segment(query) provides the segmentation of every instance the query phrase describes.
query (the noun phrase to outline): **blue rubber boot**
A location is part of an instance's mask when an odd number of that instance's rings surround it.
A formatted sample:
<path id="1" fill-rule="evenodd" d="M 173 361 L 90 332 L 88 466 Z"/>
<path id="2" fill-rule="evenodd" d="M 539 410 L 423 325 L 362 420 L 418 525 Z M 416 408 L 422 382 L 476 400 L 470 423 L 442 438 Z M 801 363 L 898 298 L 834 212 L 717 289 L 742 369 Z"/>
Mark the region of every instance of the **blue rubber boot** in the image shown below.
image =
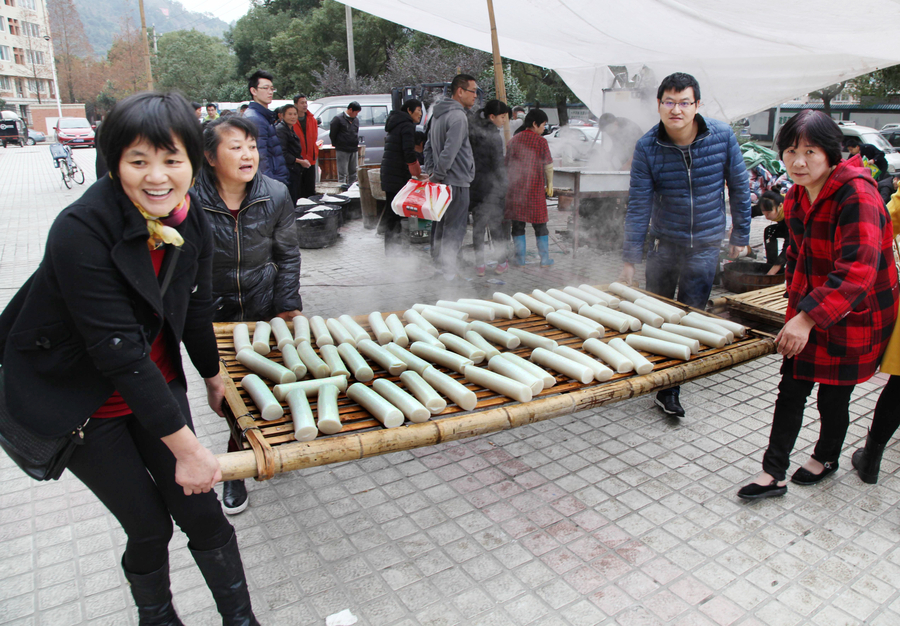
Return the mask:
<path id="1" fill-rule="evenodd" d="M 554 264 L 554 260 L 550 258 L 549 251 L 549 236 L 547 235 L 536 237 L 537 247 L 541 260 L 540 262 L 541 266 L 549 266 Z"/>
<path id="2" fill-rule="evenodd" d="M 523 235 L 512 237 L 515 250 L 515 261 L 517 265 L 521 266 L 525 265 L 526 249 L 526 237 Z"/>

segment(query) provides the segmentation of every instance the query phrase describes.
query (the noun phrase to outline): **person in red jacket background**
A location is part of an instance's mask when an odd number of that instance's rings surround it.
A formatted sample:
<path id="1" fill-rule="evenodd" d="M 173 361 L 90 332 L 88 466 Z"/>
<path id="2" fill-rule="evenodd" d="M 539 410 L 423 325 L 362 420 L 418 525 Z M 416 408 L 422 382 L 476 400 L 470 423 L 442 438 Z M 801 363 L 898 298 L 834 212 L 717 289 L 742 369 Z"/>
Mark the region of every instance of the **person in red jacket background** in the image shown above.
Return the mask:
<path id="1" fill-rule="evenodd" d="M 299 94 L 294 97 L 293 101 L 298 111 L 299 119 L 293 126 L 294 131 L 300 140 L 302 159 L 300 163 L 302 170 L 300 186 L 300 197 L 307 198 L 315 194 L 316 172 L 316 164 L 319 150 L 318 133 L 318 126 L 314 117 L 308 110 L 308 99 L 304 94 Z"/>
<path id="2" fill-rule="evenodd" d="M 769 443 L 763 459 L 763 473 L 737 493 L 740 498 L 751 499 L 783 495 L 787 490 L 785 479 L 791 453 L 801 427 L 805 403 L 815 383 L 819 383 L 818 402 L 821 430 L 813 455 L 790 478 L 795 484 L 812 485 L 838 470 L 838 461 L 849 423 L 849 402 L 853 387 L 874 375 L 888 342 L 897 314 L 898 279 L 892 251 L 893 237 L 891 219 L 880 198 L 875 181 L 858 156 L 841 162 L 841 130 L 831 118 L 818 111 L 804 110 L 789 120 L 779 133 L 776 146 L 794 184 L 785 199 L 784 212 L 790 238 L 785 270 L 787 303 L 786 323 L 775 339 L 778 351 L 784 358 Z"/>

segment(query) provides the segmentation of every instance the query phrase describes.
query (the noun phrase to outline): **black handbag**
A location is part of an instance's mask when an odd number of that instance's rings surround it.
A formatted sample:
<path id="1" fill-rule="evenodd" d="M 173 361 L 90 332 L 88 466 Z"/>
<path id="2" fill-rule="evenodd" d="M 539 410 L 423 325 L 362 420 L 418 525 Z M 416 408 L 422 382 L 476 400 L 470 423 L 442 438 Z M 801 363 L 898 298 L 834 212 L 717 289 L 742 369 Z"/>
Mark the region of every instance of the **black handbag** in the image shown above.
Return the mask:
<path id="1" fill-rule="evenodd" d="M 4 369 L 0 366 L 0 446 L 7 454 L 28 476 L 41 481 L 56 480 L 60 477 L 77 446 L 83 445 L 84 435 L 82 431 L 87 421 L 65 436 L 54 438 L 41 437 L 19 423 L 10 414 L 6 402 Z"/>

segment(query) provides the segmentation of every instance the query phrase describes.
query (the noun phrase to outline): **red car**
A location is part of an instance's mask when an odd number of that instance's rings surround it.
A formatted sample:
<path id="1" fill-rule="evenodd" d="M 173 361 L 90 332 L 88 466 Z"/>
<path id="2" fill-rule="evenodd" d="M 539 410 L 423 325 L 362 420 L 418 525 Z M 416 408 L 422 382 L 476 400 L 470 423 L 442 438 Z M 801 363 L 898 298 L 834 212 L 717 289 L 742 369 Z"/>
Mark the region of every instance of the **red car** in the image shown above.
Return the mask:
<path id="1" fill-rule="evenodd" d="M 57 124 L 54 128 L 57 142 L 74 147 L 80 146 L 89 147 L 94 147 L 95 133 L 93 128 L 86 118 L 75 118 L 63 117 L 58 120 Z"/>

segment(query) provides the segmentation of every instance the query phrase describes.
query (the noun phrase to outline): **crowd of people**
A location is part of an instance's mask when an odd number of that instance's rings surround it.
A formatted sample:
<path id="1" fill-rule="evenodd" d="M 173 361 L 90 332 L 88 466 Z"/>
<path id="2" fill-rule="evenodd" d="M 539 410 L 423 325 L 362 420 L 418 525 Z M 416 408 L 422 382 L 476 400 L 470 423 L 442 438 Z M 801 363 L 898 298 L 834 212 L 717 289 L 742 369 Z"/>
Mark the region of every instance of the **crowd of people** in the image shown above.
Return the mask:
<path id="1" fill-rule="evenodd" d="M 216 457 L 194 435 L 180 345 L 204 379 L 210 408 L 221 416 L 224 391 L 212 322 L 253 321 L 301 314 L 300 259 L 294 212 L 296 200 L 314 192 L 318 152 L 317 127 L 302 94 L 276 112 L 268 109 L 275 92 L 272 75 L 258 70 L 247 81 L 252 100 L 242 114 L 220 115 L 211 104 L 200 125 L 201 107 L 176 94 L 142 93 L 116 104 L 96 139 L 109 171 L 59 215 L 50 230 L 43 262 L 0 315 L 0 381 L 5 391 L 0 408 L 40 437 L 59 437 L 76 431 L 82 438 L 66 465 L 117 518 L 128 537 L 121 563 L 143 624 L 179 624 L 169 586 L 168 545 L 175 521 L 190 539 L 188 545 L 226 624 L 256 625 L 233 527 L 223 514 L 244 511 L 248 497 L 242 481 L 226 482 L 221 506 L 212 488 L 222 477 Z M 823 113 L 807 110 L 794 116 L 778 133 L 776 147 L 793 184 L 786 196 L 771 190 L 760 195 L 760 210 L 772 223 L 765 235 L 767 261 L 784 275 L 788 305 L 785 324 L 774 341 L 783 359 L 770 436 L 759 476 L 736 494 L 749 500 L 786 494 L 789 457 L 800 431 L 806 400 L 818 382 L 819 438 L 813 453 L 790 478 L 797 485 L 814 485 L 836 471 L 848 426 L 851 391 L 880 369 L 891 376 L 877 404 L 866 444 L 851 456 L 861 480 L 876 483 L 883 451 L 900 424 L 900 328 L 897 324 L 898 279 L 892 246 L 900 224 L 900 196 L 892 179 L 887 207 L 876 179 L 887 175 L 876 155 L 841 158 L 841 129 Z M 549 118 L 538 108 L 526 113 L 507 142 L 499 131 L 520 113 L 496 99 L 473 111 L 478 90 L 474 77 L 461 73 L 450 83 L 449 96 L 435 103 L 424 133 L 416 129 L 423 117 L 423 102 L 412 98 L 388 116 L 381 183 L 388 201 L 383 220 L 386 253 L 403 252 L 402 220 L 390 210 L 391 200 L 412 179 L 449 185 L 453 198 L 442 220 L 433 224 L 431 254 L 446 282 L 459 278 L 458 256 L 472 211 L 477 275 L 486 272 L 485 234 L 491 237 L 496 274 L 509 270 L 508 242 L 513 243 L 513 262 L 525 264 L 526 224 L 532 224 L 541 266 L 549 266 L 547 197 L 553 195 L 553 162 L 543 133 Z M 633 284 L 636 265 L 644 262 L 647 290 L 703 310 L 710 294 L 723 239 L 736 259 L 749 244 L 751 210 L 748 174 L 734 134 L 727 124 L 700 116 L 700 86 L 693 76 L 676 72 L 660 82 L 657 95 L 660 123 L 639 137 L 626 119 L 600 118 L 616 142 L 636 144 L 628 159 L 631 179 L 620 280 Z M 355 177 L 359 104 L 353 101 L 330 125 L 342 182 L 349 185 Z M 678 386 L 658 392 L 656 402 L 667 416 L 684 417 Z M 240 440 L 230 439 L 228 450 L 240 449 Z"/>

